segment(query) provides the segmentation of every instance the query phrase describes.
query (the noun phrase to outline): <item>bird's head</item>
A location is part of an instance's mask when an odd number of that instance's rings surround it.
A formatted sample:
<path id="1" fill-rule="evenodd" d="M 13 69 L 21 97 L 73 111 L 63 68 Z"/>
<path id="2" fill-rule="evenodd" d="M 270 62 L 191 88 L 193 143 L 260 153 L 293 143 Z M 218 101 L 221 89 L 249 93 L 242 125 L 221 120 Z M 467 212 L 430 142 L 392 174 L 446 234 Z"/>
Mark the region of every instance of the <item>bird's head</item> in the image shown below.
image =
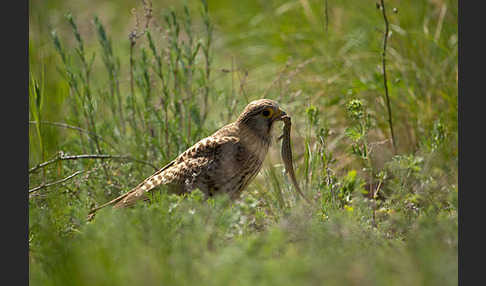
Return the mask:
<path id="1" fill-rule="evenodd" d="M 286 114 L 283 110 L 281 110 L 277 102 L 267 99 L 261 99 L 250 102 L 245 108 L 237 120 L 237 123 L 246 127 L 250 130 L 254 132 L 256 135 L 265 140 L 270 140 L 270 133 L 272 129 L 273 123 L 282 119 Z"/>

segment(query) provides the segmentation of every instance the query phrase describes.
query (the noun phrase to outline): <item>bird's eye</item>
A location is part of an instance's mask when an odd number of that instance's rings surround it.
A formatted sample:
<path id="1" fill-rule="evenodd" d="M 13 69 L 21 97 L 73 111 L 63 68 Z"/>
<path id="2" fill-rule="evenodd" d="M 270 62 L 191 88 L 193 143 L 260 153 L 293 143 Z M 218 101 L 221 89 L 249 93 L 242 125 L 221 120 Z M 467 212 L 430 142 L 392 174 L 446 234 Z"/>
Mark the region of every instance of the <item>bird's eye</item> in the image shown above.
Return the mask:
<path id="1" fill-rule="evenodd" d="M 273 112 L 273 110 L 271 109 L 266 109 L 262 111 L 262 115 L 266 118 L 268 118 L 272 116 Z"/>

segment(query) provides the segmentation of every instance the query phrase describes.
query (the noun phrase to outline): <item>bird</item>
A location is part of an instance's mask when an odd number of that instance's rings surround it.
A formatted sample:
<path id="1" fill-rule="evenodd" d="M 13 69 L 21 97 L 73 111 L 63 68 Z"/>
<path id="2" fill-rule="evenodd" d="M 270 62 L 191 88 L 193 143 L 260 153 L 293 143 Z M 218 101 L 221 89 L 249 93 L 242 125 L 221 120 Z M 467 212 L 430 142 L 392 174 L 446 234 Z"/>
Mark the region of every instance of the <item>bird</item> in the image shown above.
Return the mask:
<path id="1" fill-rule="evenodd" d="M 188 193 L 196 189 L 200 190 L 206 198 L 225 193 L 232 199 L 237 199 L 258 173 L 267 154 L 272 140 L 272 129 L 275 122 L 283 120 L 288 114 L 280 108 L 276 101 L 268 99 L 259 99 L 249 103 L 235 121 L 224 126 L 209 136 L 200 140 L 162 168 L 144 180 L 128 192 L 92 210 L 89 216 L 93 216 L 96 211 L 111 204 L 115 208 L 122 208 L 134 205 L 138 201 L 144 198 L 148 192 L 160 185 L 166 185 L 169 193 L 180 194 Z"/>

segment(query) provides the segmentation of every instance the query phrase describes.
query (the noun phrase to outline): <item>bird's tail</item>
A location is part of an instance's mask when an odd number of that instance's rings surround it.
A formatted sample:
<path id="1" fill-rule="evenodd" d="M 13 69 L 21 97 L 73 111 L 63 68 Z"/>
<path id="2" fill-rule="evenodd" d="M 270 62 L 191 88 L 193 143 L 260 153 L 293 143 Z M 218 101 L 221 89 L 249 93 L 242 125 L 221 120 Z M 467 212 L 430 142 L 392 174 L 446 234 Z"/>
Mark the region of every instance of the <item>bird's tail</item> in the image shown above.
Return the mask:
<path id="1" fill-rule="evenodd" d="M 93 219 L 97 211 L 107 206 L 109 206 L 117 203 L 129 196 L 132 192 L 134 190 L 130 191 L 102 205 L 94 208 L 90 210 L 89 214 L 88 214 L 87 219 L 89 222 L 89 220 Z"/>
<path id="2" fill-rule="evenodd" d="M 165 181 L 161 179 L 162 175 L 161 173 L 168 167 L 172 165 L 172 162 L 149 177 L 142 182 L 131 190 L 108 202 L 98 207 L 92 209 L 89 213 L 87 219 L 88 221 L 94 218 L 97 211 L 107 206 L 114 205 L 113 208 L 122 208 L 134 205 L 134 203 L 141 199 L 146 197 L 145 193 L 160 185 L 165 183 Z"/>

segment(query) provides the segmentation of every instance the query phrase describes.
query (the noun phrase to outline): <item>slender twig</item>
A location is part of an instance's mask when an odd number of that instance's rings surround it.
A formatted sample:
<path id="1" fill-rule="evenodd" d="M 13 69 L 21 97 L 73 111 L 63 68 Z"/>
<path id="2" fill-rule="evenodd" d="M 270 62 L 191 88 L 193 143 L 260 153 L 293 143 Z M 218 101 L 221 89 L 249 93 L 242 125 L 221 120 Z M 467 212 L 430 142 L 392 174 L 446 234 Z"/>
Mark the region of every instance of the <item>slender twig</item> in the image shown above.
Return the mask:
<path id="1" fill-rule="evenodd" d="M 86 171 L 77 171 L 69 176 L 60 180 L 55 181 L 50 183 L 44 183 L 39 186 L 29 190 L 29 194 L 47 187 L 65 182 L 78 175 L 85 172 Z"/>
<path id="2" fill-rule="evenodd" d="M 158 168 L 149 162 L 133 158 L 127 155 L 119 155 L 97 154 L 93 154 L 71 155 L 64 155 L 61 151 L 58 156 L 53 159 L 39 164 L 28 170 L 30 174 L 38 169 L 57 162 L 67 160 L 90 159 L 122 159 L 129 160 L 140 163 L 145 164 L 150 166 L 156 170 L 158 170 Z"/>
<path id="3" fill-rule="evenodd" d="M 211 66 L 212 58 L 210 53 L 212 41 L 213 26 L 210 20 L 209 13 L 209 9 L 207 0 L 202 0 L 203 8 L 203 19 L 206 35 L 206 41 L 202 48 L 203 54 L 205 61 L 204 81 L 205 81 L 203 98 L 204 104 L 203 114 L 202 118 L 202 122 L 206 121 L 207 114 L 209 111 L 208 105 L 208 101 L 210 89 L 209 84 L 210 80 Z"/>
<path id="4" fill-rule="evenodd" d="M 328 30 L 328 24 L 329 20 L 328 11 L 328 2 L 329 1 L 325 0 L 325 30 L 327 34 Z"/>
<path id="5" fill-rule="evenodd" d="M 380 179 L 377 187 L 376 190 L 373 190 L 373 185 L 371 185 L 372 202 L 373 209 L 372 216 L 372 224 L 375 229 L 377 227 L 376 220 L 376 211 L 377 207 L 376 200 L 376 196 L 378 193 L 382 184 L 382 180 Z"/>
<path id="6" fill-rule="evenodd" d="M 286 72 L 290 65 L 290 61 L 289 63 L 288 61 L 278 74 L 276 78 L 268 85 L 263 94 L 263 98 L 266 98 L 270 90 L 275 84 L 281 80 L 285 72 Z"/>
<path id="7" fill-rule="evenodd" d="M 43 124 L 56 126 L 68 129 L 71 129 L 79 131 L 79 132 L 87 134 L 92 136 L 94 135 L 87 130 L 76 126 L 75 126 L 60 122 L 41 121 L 40 120 L 40 124 Z M 29 124 L 38 124 L 38 122 L 36 121 L 29 121 Z"/>
<path id="8" fill-rule="evenodd" d="M 440 38 L 440 36 L 443 24 L 444 19 L 447 9 L 447 4 L 444 3 L 441 8 L 438 22 L 434 36 L 434 41 L 437 42 Z"/>
<path id="9" fill-rule="evenodd" d="M 140 22 L 135 9 L 132 9 L 131 13 L 135 16 L 136 24 L 134 29 L 130 32 L 128 36 L 130 43 L 130 48 L 129 52 L 130 56 L 129 61 L 130 90 L 130 96 L 132 108 L 132 120 L 133 128 L 136 128 L 136 118 L 135 116 L 138 111 L 135 104 L 134 79 L 134 59 L 133 55 L 134 49 L 137 39 L 146 34 L 148 30 L 150 22 L 152 18 L 152 2 L 150 1 L 142 0 L 143 7 L 144 11 L 145 24 L 142 31 L 139 31 L 140 27 Z"/>
<path id="10" fill-rule="evenodd" d="M 248 72 L 249 71 L 245 70 L 243 80 L 242 79 L 239 72 L 237 73 L 238 79 L 240 83 L 240 87 L 239 92 L 241 96 L 242 93 L 246 101 L 246 103 L 248 103 L 250 102 L 246 92 L 244 88 L 244 87 L 246 83 L 247 78 L 248 80 Z"/>
<path id="11" fill-rule="evenodd" d="M 134 85 L 133 68 L 134 64 L 133 53 L 133 48 L 135 44 L 135 41 L 130 38 L 130 59 L 129 64 L 130 86 L 130 95 L 132 111 L 132 119 L 133 127 L 137 126 L 136 125 L 135 116 L 135 102 L 134 95 L 135 97 L 134 90 Z"/>
<path id="12" fill-rule="evenodd" d="M 234 73 L 235 75 L 234 64 L 234 56 L 232 56 L 231 65 L 231 98 L 233 98 L 232 102 L 230 103 L 230 107 L 228 111 L 228 116 L 227 121 L 230 121 L 231 117 L 234 113 L 234 108 L 236 107 L 237 99 L 238 97 L 235 96 L 235 92 L 234 85 L 235 78 Z"/>
<path id="13" fill-rule="evenodd" d="M 395 155 L 397 150 L 396 146 L 396 142 L 393 129 L 392 116 L 390 101 L 388 89 L 388 85 L 386 69 L 386 54 L 387 42 L 389 31 L 389 23 L 386 14 L 386 10 L 384 4 L 384 0 L 380 0 L 381 4 L 381 9 L 385 24 L 385 28 L 383 45 L 382 60 L 382 66 L 384 82 L 385 94 L 386 103 L 387 107 L 388 115 L 388 121 L 390 129 L 394 151 Z"/>
<path id="14" fill-rule="evenodd" d="M 113 149 L 118 152 L 118 149 L 100 136 L 93 133 L 85 129 L 75 126 L 60 122 L 40 121 L 40 124 L 43 124 L 55 126 L 63 128 L 75 130 L 79 132 L 87 135 L 93 139 L 93 137 L 97 137 L 108 145 Z M 29 124 L 38 124 L 38 122 L 36 121 L 29 121 Z"/>

